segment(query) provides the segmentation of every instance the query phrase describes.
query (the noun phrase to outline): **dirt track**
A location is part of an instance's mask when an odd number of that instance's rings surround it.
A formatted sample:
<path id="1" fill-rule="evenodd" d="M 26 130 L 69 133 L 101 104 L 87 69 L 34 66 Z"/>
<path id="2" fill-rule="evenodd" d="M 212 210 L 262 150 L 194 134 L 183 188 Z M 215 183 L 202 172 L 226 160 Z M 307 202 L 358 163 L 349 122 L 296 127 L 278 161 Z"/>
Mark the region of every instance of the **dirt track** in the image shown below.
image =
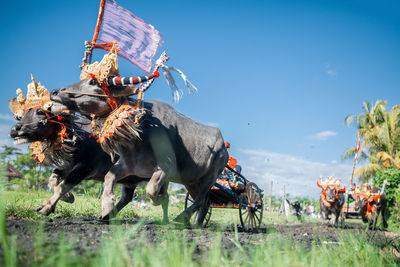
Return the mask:
<path id="1" fill-rule="evenodd" d="M 7 219 L 7 227 L 9 234 L 15 234 L 17 237 L 19 259 L 23 261 L 28 259 L 32 256 L 35 237 L 40 228 L 44 230 L 46 247 L 57 249 L 60 232 L 63 232 L 64 239 L 74 244 L 73 248 L 79 254 L 96 251 L 100 247 L 101 240 L 111 238 L 112 234 L 118 229 L 125 231 L 137 227 L 135 231 L 138 237 L 145 238 L 146 242 L 153 244 L 157 244 L 159 236 L 167 232 L 169 233 L 182 235 L 189 240 L 197 238 L 197 247 L 199 252 L 209 247 L 217 232 L 221 232 L 223 248 L 228 250 L 234 249 L 235 245 L 232 241 L 235 235 L 234 231 L 235 225 L 228 226 L 224 229 L 217 229 L 217 225 L 212 225 L 206 229 L 183 229 L 180 227 L 172 225 L 160 225 L 149 222 L 137 226 L 138 221 L 132 220 L 121 220 L 116 222 L 116 224 L 106 224 L 94 218 L 56 218 L 38 222 L 19 219 Z M 310 247 L 313 242 L 319 243 L 322 242 L 330 244 L 337 245 L 339 233 L 345 233 L 350 231 L 355 234 L 362 233 L 365 229 L 362 224 L 347 224 L 347 229 L 337 229 L 318 223 L 304 223 L 300 224 L 282 224 L 264 225 L 258 233 L 247 233 L 238 228 L 238 235 L 240 244 L 257 244 L 261 242 L 268 242 L 269 236 L 273 233 L 279 233 L 285 238 L 289 238 L 302 244 Z M 384 245 L 395 236 L 390 232 L 376 231 L 371 241 L 380 246 Z M 139 240 L 132 240 L 128 247 L 134 246 L 135 242 L 139 242 Z"/>

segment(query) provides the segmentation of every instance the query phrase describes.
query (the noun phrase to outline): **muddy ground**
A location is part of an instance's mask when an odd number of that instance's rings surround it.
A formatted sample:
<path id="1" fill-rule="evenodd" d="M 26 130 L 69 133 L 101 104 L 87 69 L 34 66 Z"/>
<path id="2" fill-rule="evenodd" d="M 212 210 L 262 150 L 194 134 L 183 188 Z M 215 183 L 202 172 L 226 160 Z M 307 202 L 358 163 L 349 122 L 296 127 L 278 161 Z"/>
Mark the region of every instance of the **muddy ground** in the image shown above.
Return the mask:
<path id="1" fill-rule="evenodd" d="M 119 220 L 109 225 L 94 218 L 59 218 L 37 221 L 8 218 L 7 223 L 8 233 L 17 237 L 19 260 L 25 262 L 32 258 L 34 251 L 34 244 L 39 236 L 44 236 L 45 247 L 57 249 L 61 231 L 64 240 L 73 244 L 73 248 L 78 254 L 95 253 L 104 239 L 112 238 L 114 232 L 118 230 L 127 231 L 134 229 L 136 238 L 127 244 L 130 249 L 136 244 L 145 240 L 145 243 L 156 244 L 165 233 L 182 236 L 189 240 L 196 240 L 197 244 L 196 249 L 200 252 L 208 248 L 218 232 L 222 235 L 222 248 L 229 250 L 235 249 L 235 225 L 226 226 L 222 229 L 215 224 L 205 229 L 188 229 L 175 224 L 163 225 L 152 222 L 142 222 L 139 226 L 137 220 Z M 319 223 L 300 223 L 298 224 L 277 224 L 265 225 L 257 232 L 245 232 L 237 225 L 239 243 L 246 245 L 251 244 L 256 245 L 262 242 L 267 242 L 273 233 L 280 233 L 282 237 L 296 241 L 307 247 L 321 243 L 336 245 L 340 245 L 339 236 L 343 233 L 363 234 L 366 228 L 360 223 L 347 223 L 346 229 L 338 229 Z M 376 231 L 368 231 L 371 242 L 381 247 L 385 246 L 394 239 L 398 239 L 394 233 L 380 230 Z M 37 234 L 44 231 L 44 235 Z"/>

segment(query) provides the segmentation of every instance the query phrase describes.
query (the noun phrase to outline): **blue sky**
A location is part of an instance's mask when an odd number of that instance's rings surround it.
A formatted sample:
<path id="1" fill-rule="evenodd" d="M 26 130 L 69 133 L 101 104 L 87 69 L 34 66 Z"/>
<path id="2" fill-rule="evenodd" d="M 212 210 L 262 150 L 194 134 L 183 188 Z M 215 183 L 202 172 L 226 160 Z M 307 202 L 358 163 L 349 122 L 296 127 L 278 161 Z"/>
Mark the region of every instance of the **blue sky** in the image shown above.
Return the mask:
<path id="1" fill-rule="evenodd" d="M 180 103 L 173 103 L 170 92 L 163 78 L 158 79 L 146 95 L 146 99 L 157 99 L 170 103 L 180 112 L 200 122 L 220 128 L 225 139 L 231 142 L 231 152 L 243 167 L 243 173 L 266 188 L 272 179 L 280 189 L 286 183 L 289 193 L 315 195 L 319 192 L 314 183 L 319 175 L 336 175 L 347 181 L 351 171 L 351 162 L 340 162 L 340 155 L 346 148 L 355 145 L 355 130 L 346 128 L 343 122 L 345 115 L 361 112 L 361 101 L 387 100 L 389 107 L 400 103 L 400 27 L 400 5 L 393 1 L 165 1 L 144 2 L 119 0 L 118 3 L 157 28 L 163 34 L 163 48 L 171 58 L 169 65 L 181 68 L 199 89 L 198 93 L 191 95 L 185 94 Z M 50 90 L 79 81 L 79 66 L 82 57 L 84 40 L 91 40 L 95 26 L 99 1 L 1 1 L 1 39 L 3 87 L 1 95 L 4 103 L 0 108 L 0 145 L 12 142 L 6 136 L 13 121 L 6 101 L 14 96 L 17 88 L 26 89 L 31 73 Z M 122 75 L 142 75 L 143 71 L 121 58 L 120 69 Z M 95 58 L 99 59 L 104 51 L 96 51 Z"/>

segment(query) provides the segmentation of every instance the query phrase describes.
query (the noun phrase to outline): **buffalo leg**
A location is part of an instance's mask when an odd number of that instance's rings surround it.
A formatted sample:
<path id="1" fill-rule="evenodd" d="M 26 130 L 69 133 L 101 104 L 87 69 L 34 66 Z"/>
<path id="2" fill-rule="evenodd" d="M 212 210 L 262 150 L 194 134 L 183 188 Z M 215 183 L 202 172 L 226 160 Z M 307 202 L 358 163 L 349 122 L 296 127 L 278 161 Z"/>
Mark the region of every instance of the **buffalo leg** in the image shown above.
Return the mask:
<path id="1" fill-rule="evenodd" d="M 337 209 L 333 214 L 333 216 L 332 220 L 335 227 L 338 227 L 338 222 L 340 215 L 340 210 L 338 207 Z"/>
<path id="2" fill-rule="evenodd" d="M 385 204 L 383 205 L 382 205 L 381 209 L 380 213 L 381 212 L 383 227 L 386 228 L 388 227 L 388 224 L 386 220 L 386 204 Z"/>
<path id="3" fill-rule="evenodd" d="M 167 197 L 164 195 L 168 193 L 167 192 L 168 185 L 168 181 L 166 173 L 162 170 L 158 169 L 152 176 L 146 187 L 146 193 L 150 198 L 152 200 L 152 204 L 156 206 L 157 206 L 163 203 Z"/>
<path id="4" fill-rule="evenodd" d="M 84 179 L 81 177 L 86 177 L 88 172 L 84 165 L 81 163 L 76 165 L 66 178 L 59 183 L 54 189 L 54 194 L 49 200 L 45 200 L 43 204 L 35 210 L 40 213 L 45 215 L 49 215 L 50 213 L 54 212 L 57 202 L 76 185 L 80 183 Z"/>
<path id="5" fill-rule="evenodd" d="M 168 222 L 168 212 L 169 196 L 167 191 L 168 187 L 168 181 L 166 173 L 160 169 L 159 168 L 152 176 L 146 187 L 146 193 L 150 198 L 152 200 L 152 204 L 156 206 L 161 204 L 162 205 L 163 213 L 163 222 L 166 223 Z"/>
<path id="6" fill-rule="evenodd" d="M 102 213 L 101 219 L 108 220 L 114 209 L 114 205 L 115 197 L 113 190 L 114 186 L 117 181 L 130 175 L 124 165 L 120 158 L 115 165 L 114 164 L 106 175 L 105 174 L 104 181 L 102 199 Z"/>
<path id="7" fill-rule="evenodd" d="M 209 209 L 210 201 L 210 194 L 208 191 L 206 198 L 205 204 L 200 208 L 199 215 L 197 219 L 197 225 L 200 226 L 202 225 L 205 217 Z"/>
<path id="8" fill-rule="evenodd" d="M 329 220 L 328 213 L 326 210 L 321 210 L 321 213 L 323 221 L 325 224 L 329 224 Z"/>
<path id="9" fill-rule="evenodd" d="M 119 201 L 114 208 L 112 212 L 112 217 L 116 216 L 119 212 L 121 210 L 128 204 L 132 201 L 134 194 L 135 189 L 137 185 L 134 185 L 129 187 L 125 185 L 122 185 L 121 197 Z M 108 218 L 109 218 L 109 216 L 105 216 Z"/>
<path id="10" fill-rule="evenodd" d="M 335 212 L 334 211 L 331 215 L 330 224 L 335 226 L 335 224 L 337 217 Z"/>
<path id="11" fill-rule="evenodd" d="M 169 221 L 168 214 L 169 196 L 167 191 L 168 189 L 168 183 L 165 183 L 161 191 L 161 196 L 162 194 L 161 200 L 161 204 L 163 212 L 163 223 L 168 223 Z"/>
<path id="12" fill-rule="evenodd" d="M 199 180 L 203 182 L 197 185 L 198 190 L 196 194 L 192 194 L 196 196 L 194 199 L 194 203 L 184 211 L 176 217 L 175 221 L 183 221 L 187 225 L 193 213 L 200 209 L 200 215 L 204 215 L 199 217 L 197 223 L 200 227 L 202 224 L 208 207 L 207 206 L 208 204 L 207 197 L 212 186 L 215 182 L 218 173 L 213 173 L 203 177 Z"/>
<path id="13" fill-rule="evenodd" d="M 153 174 L 151 178 L 146 187 L 146 193 L 151 199 L 154 205 L 159 205 L 163 203 L 168 200 L 167 189 L 169 181 L 174 180 L 179 180 L 179 173 L 177 168 L 175 152 L 168 135 L 164 129 L 160 128 L 153 128 L 150 135 L 150 143 L 155 157 L 158 165 L 157 170 Z"/>
<path id="14" fill-rule="evenodd" d="M 54 193 L 55 188 L 62 180 L 62 171 L 57 169 L 54 169 L 52 173 L 48 180 L 48 184 L 53 190 Z M 73 194 L 71 192 L 67 192 L 64 196 L 62 196 L 60 200 L 61 200 L 68 203 L 73 203 L 75 199 Z"/>

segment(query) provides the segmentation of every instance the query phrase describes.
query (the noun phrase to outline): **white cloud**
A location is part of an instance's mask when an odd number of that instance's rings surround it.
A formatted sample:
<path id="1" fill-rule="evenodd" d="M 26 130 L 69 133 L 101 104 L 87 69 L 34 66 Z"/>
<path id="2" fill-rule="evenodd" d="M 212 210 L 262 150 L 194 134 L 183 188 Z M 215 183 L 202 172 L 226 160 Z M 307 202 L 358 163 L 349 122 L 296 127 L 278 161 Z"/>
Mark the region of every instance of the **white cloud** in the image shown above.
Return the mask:
<path id="1" fill-rule="evenodd" d="M 329 76 L 335 76 L 336 75 L 336 71 L 332 69 L 327 69 L 326 72 Z"/>
<path id="2" fill-rule="evenodd" d="M 309 137 L 312 139 L 320 141 L 324 141 L 328 139 L 330 137 L 337 136 L 338 134 L 337 132 L 329 131 L 321 131 L 323 132 L 319 132 Z"/>
<path id="3" fill-rule="evenodd" d="M 336 76 L 337 74 L 336 69 L 332 67 L 330 63 L 326 63 L 325 66 L 325 71 L 327 75 L 332 76 Z"/>
<path id="4" fill-rule="evenodd" d="M 268 195 L 271 181 L 273 181 L 273 194 L 280 196 L 283 194 L 283 186 L 285 185 L 287 194 L 288 193 L 292 196 L 305 196 L 318 197 L 320 190 L 316 185 L 316 182 L 322 174 L 323 177 L 334 175 L 346 183 L 351 175 L 352 166 L 345 164 L 328 164 L 306 160 L 300 157 L 272 152 L 263 150 L 250 150 L 246 149 L 240 151 L 248 156 L 239 163 L 242 167 L 244 176 L 251 181 L 253 181 L 265 190 L 265 194 Z"/>
<path id="5" fill-rule="evenodd" d="M 1 120 L 10 121 L 14 122 L 16 120 L 9 114 L 4 114 L 0 113 L 0 118 Z"/>

